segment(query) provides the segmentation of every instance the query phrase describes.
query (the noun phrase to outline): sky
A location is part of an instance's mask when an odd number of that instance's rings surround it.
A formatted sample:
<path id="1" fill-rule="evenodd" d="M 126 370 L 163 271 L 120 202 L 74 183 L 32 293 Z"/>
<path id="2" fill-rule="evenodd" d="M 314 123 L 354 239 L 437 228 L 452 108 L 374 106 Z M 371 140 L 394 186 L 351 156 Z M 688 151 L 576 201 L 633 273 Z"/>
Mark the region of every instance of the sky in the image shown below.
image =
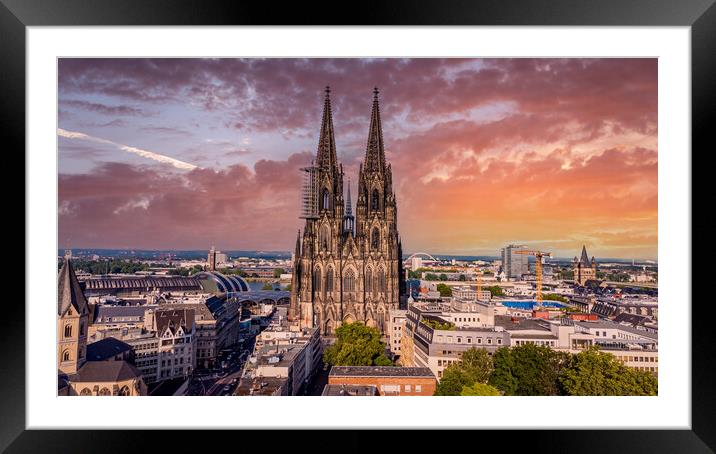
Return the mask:
<path id="1" fill-rule="evenodd" d="M 386 159 L 391 163 L 398 206 L 398 226 L 405 252 L 464 255 L 495 255 L 508 243 L 522 243 L 568 258 L 579 254 L 583 243 L 591 256 L 617 258 L 657 259 L 657 59 L 420 59 L 60 59 L 58 114 L 59 248 L 201 249 L 291 251 L 303 222 L 299 217 L 300 167 L 309 164 L 317 149 L 325 85 L 330 85 L 338 156 L 355 195 L 358 166 L 365 154 L 374 86 L 379 88 Z"/>

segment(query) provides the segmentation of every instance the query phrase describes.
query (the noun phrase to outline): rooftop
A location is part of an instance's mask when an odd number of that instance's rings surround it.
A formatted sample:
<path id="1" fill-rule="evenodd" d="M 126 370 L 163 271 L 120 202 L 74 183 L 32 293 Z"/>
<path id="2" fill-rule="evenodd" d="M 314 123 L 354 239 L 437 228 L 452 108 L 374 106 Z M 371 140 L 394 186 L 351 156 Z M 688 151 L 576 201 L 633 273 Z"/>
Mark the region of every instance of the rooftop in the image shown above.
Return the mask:
<path id="1" fill-rule="evenodd" d="M 104 361 L 124 352 L 132 350 L 132 346 L 113 337 L 108 337 L 96 342 L 91 343 L 87 345 L 87 361 Z"/>
<path id="2" fill-rule="evenodd" d="M 429 368 L 421 367 L 403 367 L 381 366 L 333 366 L 330 371 L 329 376 L 340 377 L 426 377 L 435 378 Z"/>
<path id="3" fill-rule="evenodd" d="M 90 361 L 85 363 L 75 375 L 71 377 L 71 381 L 79 383 L 94 382 L 116 382 L 135 378 L 141 376 L 136 368 L 125 361 Z"/>

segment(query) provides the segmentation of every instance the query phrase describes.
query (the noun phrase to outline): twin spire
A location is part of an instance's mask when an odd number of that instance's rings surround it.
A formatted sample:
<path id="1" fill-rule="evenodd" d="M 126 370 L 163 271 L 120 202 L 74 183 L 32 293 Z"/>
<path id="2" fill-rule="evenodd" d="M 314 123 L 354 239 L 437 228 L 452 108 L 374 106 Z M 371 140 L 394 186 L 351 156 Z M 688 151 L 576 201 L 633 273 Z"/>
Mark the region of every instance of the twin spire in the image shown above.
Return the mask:
<path id="1" fill-rule="evenodd" d="M 386 166 L 379 106 L 379 92 L 377 86 L 373 91 L 373 102 L 370 127 L 364 163 L 364 169 L 368 171 L 375 171 L 384 173 Z M 333 168 L 337 164 L 334 128 L 332 118 L 332 112 L 330 100 L 330 87 L 326 86 L 325 91 L 324 105 L 322 123 L 319 140 L 316 164 L 318 168 Z"/>
<path id="2" fill-rule="evenodd" d="M 337 164 L 335 139 L 330 98 L 330 87 L 326 86 L 325 90 L 325 94 L 323 114 L 321 129 L 319 140 L 316 165 L 320 168 L 327 168 L 332 169 Z"/>

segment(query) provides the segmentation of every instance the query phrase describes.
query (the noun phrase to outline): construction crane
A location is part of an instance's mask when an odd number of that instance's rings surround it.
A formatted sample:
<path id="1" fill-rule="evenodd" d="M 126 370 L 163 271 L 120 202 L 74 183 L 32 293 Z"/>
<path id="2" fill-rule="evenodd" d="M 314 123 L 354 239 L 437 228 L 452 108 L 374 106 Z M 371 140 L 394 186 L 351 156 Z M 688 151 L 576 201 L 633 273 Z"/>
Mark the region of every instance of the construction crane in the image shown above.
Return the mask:
<path id="1" fill-rule="evenodd" d="M 536 288 L 537 300 L 538 306 L 541 306 L 543 301 L 542 294 L 542 258 L 545 256 L 552 257 L 552 253 L 543 251 L 531 250 L 520 249 L 518 250 L 513 250 L 513 253 L 525 255 L 530 255 L 535 256 L 536 260 L 535 272 L 536 276 Z"/>

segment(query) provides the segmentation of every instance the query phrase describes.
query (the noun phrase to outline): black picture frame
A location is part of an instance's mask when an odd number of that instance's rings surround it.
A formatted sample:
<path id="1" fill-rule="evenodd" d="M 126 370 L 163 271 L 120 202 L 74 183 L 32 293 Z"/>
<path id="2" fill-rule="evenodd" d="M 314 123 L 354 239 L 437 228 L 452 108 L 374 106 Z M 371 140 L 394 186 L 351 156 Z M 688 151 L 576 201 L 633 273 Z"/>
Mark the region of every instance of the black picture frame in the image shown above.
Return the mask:
<path id="1" fill-rule="evenodd" d="M 716 0 L 538 0 L 506 1 L 434 0 L 418 3 L 407 0 L 361 3 L 347 10 L 334 2 L 296 2 L 279 6 L 253 1 L 163 0 L 0 0 L 0 124 L 4 126 L 6 150 L 25 150 L 25 34 L 27 26 L 200 25 L 459 25 L 588 26 L 691 26 L 692 112 L 692 149 L 705 148 L 712 133 L 708 119 L 713 117 L 716 91 Z M 508 441 L 510 450 L 565 452 L 714 452 L 716 448 L 716 393 L 711 385 L 716 345 L 710 338 L 709 317 L 692 317 L 692 430 L 569 430 L 494 432 L 490 435 Z M 1 373 L 0 397 L 2 417 L 0 428 L 0 448 L 9 452 L 126 452 L 131 449 L 143 452 L 158 446 L 185 452 L 202 434 L 187 434 L 181 437 L 172 434 L 141 431 L 55 431 L 25 430 L 25 308 L 13 300 L 3 305 L 6 322 L 0 332 L 5 350 Z M 300 442 L 296 436 L 271 436 L 271 449 L 295 449 Z M 221 446 L 222 441 L 237 443 L 236 436 L 225 430 L 211 437 L 211 445 Z M 367 442 L 354 434 L 339 435 L 345 444 Z M 677 304 L 692 304 L 692 313 L 697 313 L 698 306 L 691 302 L 691 285 L 689 281 L 685 299 Z M 410 434 L 399 437 L 401 450 L 409 446 Z M 694 229 L 693 233 L 704 240 L 706 230 Z"/>

